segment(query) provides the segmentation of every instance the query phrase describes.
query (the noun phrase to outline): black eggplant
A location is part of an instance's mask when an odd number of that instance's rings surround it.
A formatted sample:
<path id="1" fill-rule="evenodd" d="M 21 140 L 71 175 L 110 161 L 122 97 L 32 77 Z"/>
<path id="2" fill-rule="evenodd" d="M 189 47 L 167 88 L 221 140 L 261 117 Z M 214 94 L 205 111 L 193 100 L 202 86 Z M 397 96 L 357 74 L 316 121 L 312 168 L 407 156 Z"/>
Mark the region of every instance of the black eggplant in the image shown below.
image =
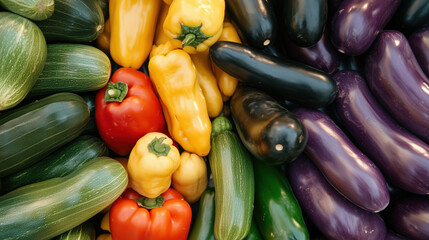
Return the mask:
<path id="1" fill-rule="evenodd" d="M 239 86 L 236 90 L 230 101 L 230 106 L 233 120 L 240 138 L 245 146 L 256 158 L 265 163 L 271 165 L 278 165 L 293 161 L 296 157 L 302 153 L 307 142 L 307 133 L 305 128 L 296 116 L 283 107 L 271 97 L 264 92 L 245 86 Z"/>
<path id="2" fill-rule="evenodd" d="M 398 9 L 395 13 L 390 24 L 393 29 L 397 29 L 405 34 L 411 33 L 421 28 L 429 26 L 429 7 L 428 0 L 402 0 L 400 5 Z"/>
<path id="3" fill-rule="evenodd" d="M 319 70 L 304 64 L 266 54 L 255 48 L 232 42 L 224 42 L 220 41 L 211 46 L 210 51 L 210 56 L 213 62 L 220 68 L 227 73 L 235 77 L 244 84 L 260 88 L 272 96 L 281 99 L 290 101 L 306 107 L 322 107 L 330 104 L 335 98 L 337 91 L 335 83 L 329 75 Z"/>
<path id="4" fill-rule="evenodd" d="M 428 78 L 429 76 L 429 27 L 427 27 L 419 30 L 411 34 L 408 40 L 411 48 L 420 66 Z"/>

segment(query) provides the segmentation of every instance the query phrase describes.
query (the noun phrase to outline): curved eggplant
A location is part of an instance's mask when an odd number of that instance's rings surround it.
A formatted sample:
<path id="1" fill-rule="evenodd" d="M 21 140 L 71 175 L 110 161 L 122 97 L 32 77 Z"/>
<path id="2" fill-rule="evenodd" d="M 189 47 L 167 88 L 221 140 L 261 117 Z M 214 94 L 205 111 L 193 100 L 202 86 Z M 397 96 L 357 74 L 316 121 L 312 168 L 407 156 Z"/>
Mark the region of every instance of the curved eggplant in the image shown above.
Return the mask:
<path id="1" fill-rule="evenodd" d="M 392 19 L 392 27 L 406 34 L 411 33 L 419 29 L 424 27 L 429 26 L 429 5 L 427 0 L 403 0 L 400 5 L 398 9 L 394 15 Z"/>
<path id="2" fill-rule="evenodd" d="M 252 46 L 260 49 L 265 47 L 272 43 L 277 36 L 278 30 L 276 16 L 274 10 L 267 0 L 228 0 L 225 2 L 228 15 L 238 31 L 241 39 L 248 44 Z"/>
<path id="3" fill-rule="evenodd" d="M 366 80 L 370 89 L 374 95 L 380 102 L 401 125 L 423 140 L 429 143 L 429 80 L 420 67 L 405 36 L 402 33 L 395 30 L 389 30 L 381 33 L 373 48 L 368 54 L 365 65 L 365 74 Z"/>
<path id="4" fill-rule="evenodd" d="M 329 39 L 330 38 L 326 30 L 320 40 L 314 45 L 310 47 L 300 47 L 288 39 L 285 39 L 286 43 L 285 46 L 288 56 L 289 57 L 294 60 L 309 65 L 325 72 L 331 75 L 332 74 L 337 71 L 340 65 L 340 54 L 332 45 Z"/>
<path id="5" fill-rule="evenodd" d="M 338 85 L 339 93 L 335 103 L 335 109 L 348 131 L 356 141 L 359 146 L 377 165 L 383 173 L 387 180 L 394 185 L 404 190 L 418 194 L 429 194 L 429 146 L 419 139 L 398 125 L 387 113 L 376 100 L 366 85 L 365 80 L 357 72 L 351 71 L 341 71 L 333 76 Z"/>
<path id="6" fill-rule="evenodd" d="M 274 97 L 274 95 L 284 100 L 288 100 L 306 107 L 322 107 L 331 103 L 335 98 L 337 92 L 335 83 L 329 75 L 319 70 L 304 64 L 273 56 L 264 53 L 260 50 L 237 43 L 220 41 L 211 46 L 210 51 L 210 56 L 213 62 L 220 68 L 227 73 L 239 79 L 242 83 L 262 89 Z"/>
<path id="7" fill-rule="evenodd" d="M 386 210 L 385 218 L 387 226 L 394 230 L 400 234 L 406 237 L 417 240 L 425 240 L 429 239 L 429 196 L 418 196 L 409 194 L 405 194 L 391 203 Z"/>
<path id="8" fill-rule="evenodd" d="M 302 153 L 307 142 L 307 132 L 300 120 L 271 97 L 264 92 L 245 86 L 239 86 L 236 90 L 230 101 L 231 112 L 238 134 L 244 145 L 256 158 L 268 165 L 278 165 L 293 161 L 296 157 Z"/>
<path id="9" fill-rule="evenodd" d="M 429 27 L 427 27 L 419 30 L 411 34 L 408 40 L 411 48 L 420 66 L 428 78 L 429 76 Z"/>
<path id="10" fill-rule="evenodd" d="M 389 230 L 388 230 L 386 234 L 386 236 L 384 240 L 405 240 L 407 239 L 403 237 Z"/>
<path id="11" fill-rule="evenodd" d="M 342 195 L 356 205 L 367 211 L 374 212 L 378 212 L 386 208 L 389 203 L 389 192 L 383 175 L 373 162 L 357 148 L 340 128 L 325 114 L 317 110 L 297 109 L 292 112 L 300 119 L 307 130 L 308 134 L 308 140 L 305 152 L 323 174 L 329 183 Z"/>
<path id="12" fill-rule="evenodd" d="M 309 47 L 317 43 L 322 36 L 327 19 L 328 13 L 328 5 L 327 0 L 289 0 L 284 2 L 282 17 L 283 22 L 286 32 L 288 38 L 297 45 L 301 47 Z"/>
<path id="13" fill-rule="evenodd" d="M 339 51 L 351 56 L 360 55 L 367 51 L 376 38 L 378 34 L 387 24 L 400 4 L 400 0 L 344 0 L 339 7 L 332 20 L 331 25 L 331 39 L 333 44 Z"/>
<path id="14" fill-rule="evenodd" d="M 386 232 L 386 228 L 383 219 L 376 213 L 371 213 L 358 207 L 343 197 L 326 181 L 324 177 L 312 162 L 304 155 L 300 155 L 295 161 L 288 165 L 287 172 L 290 183 L 294 193 L 303 210 L 310 219 L 318 228 L 322 233 L 330 239 L 345 239 L 350 240 L 355 239 L 378 240 L 384 239 Z"/>

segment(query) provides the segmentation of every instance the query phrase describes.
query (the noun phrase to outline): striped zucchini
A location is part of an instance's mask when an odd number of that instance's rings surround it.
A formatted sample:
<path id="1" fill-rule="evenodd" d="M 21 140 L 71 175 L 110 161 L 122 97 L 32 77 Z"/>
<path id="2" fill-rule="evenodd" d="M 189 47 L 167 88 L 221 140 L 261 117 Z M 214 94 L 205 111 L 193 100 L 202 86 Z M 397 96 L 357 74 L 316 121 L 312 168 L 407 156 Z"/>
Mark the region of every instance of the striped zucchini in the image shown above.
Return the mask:
<path id="1" fill-rule="evenodd" d="M 14 13 L 6 12 L 0 12 L 0 102 L 0 111 L 14 107 L 22 101 L 36 82 L 38 77 L 42 71 L 46 61 L 47 53 L 47 48 L 44 36 L 38 27 L 31 21 Z"/>
<path id="2" fill-rule="evenodd" d="M 39 240 L 50 239 L 81 224 L 91 218 L 114 202 L 125 189 L 128 183 L 128 177 L 125 168 L 117 161 L 108 157 L 101 157 L 86 163 L 70 174 L 64 177 L 51 179 L 41 182 L 27 185 L 0 197 L 0 239 L 4 240 L 19 239 L 35 239 Z"/>
<path id="3" fill-rule="evenodd" d="M 107 83 L 110 77 L 111 71 L 111 63 L 108 57 L 105 53 L 98 49 L 89 45 L 72 43 L 47 44 L 47 57 L 45 66 L 36 83 L 30 91 L 28 95 L 30 97 L 45 95 L 61 92 L 85 92 L 98 90 L 104 87 Z"/>
<path id="4" fill-rule="evenodd" d="M 0 0 L 0 5 L 11 12 L 15 13 L 22 16 L 32 20 L 37 21 L 44 20 L 52 16 L 55 7 L 54 0 Z"/>
<path id="5" fill-rule="evenodd" d="M 68 142 L 79 136 L 83 131 L 89 119 L 89 108 L 85 101 L 79 95 L 72 93 L 59 93 L 44 98 L 40 100 L 23 106 L 13 111 L 9 111 L 0 117 L 0 177 L 16 172 L 37 162 Z"/>
<path id="6" fill-rule="evenodd" d="M 81 224 L 76 227 L 73 228 L 68 231 L 63 233 L 55 238 L 54 240 L 95 240 L 95 229 L 93 223 L 89 220 Z"/>

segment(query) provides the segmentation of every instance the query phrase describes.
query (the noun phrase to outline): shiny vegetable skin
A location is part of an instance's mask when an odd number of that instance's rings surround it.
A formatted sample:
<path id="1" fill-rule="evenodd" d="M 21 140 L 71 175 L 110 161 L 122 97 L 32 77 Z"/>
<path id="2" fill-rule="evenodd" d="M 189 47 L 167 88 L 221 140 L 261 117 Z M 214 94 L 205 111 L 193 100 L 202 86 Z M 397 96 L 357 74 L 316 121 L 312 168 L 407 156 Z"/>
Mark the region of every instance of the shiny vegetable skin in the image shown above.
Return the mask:
<path id="1" fill-rule="evenodd" d="M 197 216 L 195 221 L 192 227 L 189 235 L 187 240 L 199 240 L 203 239 L 208 240 L 215 240 L 214 232 L 215 210 L 215 192 L 213 187 L 208 187 L 204 192 L 200 198 L 199 203 L 199 207 Z"/>
<path id="2" fill-rule="evenodd" d="M 284 239 L 289 239 L 291 240 L 298 239 L 302 240 L 309 239 L 309 234 L 303 219 L 301 208 L 297 200 L 285 175 L 280 169 L 273 166 L 269 166 L 256 160 L 254 162 L 255 186 L 255 194 L 254 219 L 265 240 Z"/>
<path id="3" fill-rule="evenodd" d="M 402 33 L 395 30 L 389 30 L 381 33 L 377 41 L 368 55 L 365 65 L 365 76 L 369 87 L 373 94 L 392 116 L 396 120 L 404 127 L 417 136 L 429 144 L 429 125 L 427 124 L 429 120 L 429 80 L 420 67 L 405 36 Z"/>
<path id="4" fill-rule="evenodd" d="M 327 21 L 328 11 L 328 5 L 327 0 L 286 0 L 283 5 L 282 19 L 288 38 L 297 45 L 301 47 L 309 47 L 315 45 L 321 38 Z"/>
<path id="5" fill-rule="evenodd" d="M 378 35 L 390 20 L 400 4 L 400 0 L 344 0 L 340 5 L 331 22 L 331 40 L 335 48 L 344 53 L 353 56 L 360 55 L 367 51 Z"/>
<path id="6" fill-rule="evenodd" d="M 277 22 L 274 10 L 266 0 L 226 0 L 226 10 L 239 33 L 241 39 L 248 44 L 256 48 L 263 48 L 274 42 L 278 34 Z"/>
<path id="7" fill-rule="evenodd" d="M 382 107 L 376 100 L 366 85 L 366 83 L 362 76 L 353 71 L 343 71 L 336 74 L 334 77 L 338 85 L 339 92 L 338 97 L 335 103 L 335 109 L 348 131 L 353 137 L 358 146 L 376 163 L 388 181 L 398 187 L 410 192 L 418 194 L 429 194 L 429 146 L 419 139 L 398 125 Z"/>
<path id="8" fill-rule="evenodd" d="M 225 72 L 239 79 L 243 84 L 250 85 L 263 90 L 272 96 L 275 95 L 282 99 L 288 100 L 306 107 L 322 107 L 330 104 L 335 98 L 337 91 L 335 83 L 330 76 L 321 71 L 303 64 L 269 55 L 264 53 L 260 50 L 240 44 L 229 42 L 218 42 L 210 48 L 210 55 L 214 63 Z"/>
<path id="9" fill-rule="evenodd" d="M 245 147 L 258 159 L 266 164 L 273 165 L 278 165 L 293 161 L 296 157 L 302 153 L 307 142 L 307 132 L 300 120 L 269 95 L 264 92 L 245 86 L 237 88 L 230 102 L 231 113 L 239 136 Z"/>
<path id="10" fill-rule="evenodd" d="M 429 76 L 429 27 L 427 27 L 419 30 L 411 34 L 408 40 L 411 48 L 420 66 L 428 78 Z M 429 9 L 428 12 L 429 14 Z"/>
<path id="11" fill-rule="evenodd" d="M 361 152 L 340 128 L 325 114 L 316 110 L 302 109 L 298 109 L 293 111 L 302 122 L 308 133 L 308 141 L 305 152 L 308 156 L 323 174 L 327 180 L 339 193 L 352 202 L 363 209 L 372 212 L 378 212 L 386 208 L 390 199 L 385 179 L 378 168 L 365 154 Z"/>
<path id="12" fill-rule="evenodd" d="M 404 193 L 404 194 L 394 201 L 392 201 L 392 204 L 386 209 L 386 213 L 385 217 L 387 226 L 394 230 L 398 233 L 408 238 L 418 240 L 425 240 L 429 239 L 429 200 L 428 196 L 420 196 L 408 194 Z"/>
<path id="13" fill-rule="evenodd" d="M 305 155 L 301 155 L 298 159 L 287 166 L 287 172 L 290 183 L 294 193 L 301 207 L 308 217 L 325 236 L 330 239 L 343 239 L 345 240 L 356 239 L 377 240 L 384 239 L 386 232 L 386 228 L 382 218 L 376 213 L 371 213 L 360 208 L 344 198 L 327 182 L 322 174 L 316 167 Z"/>
<path id="14" fill-rule="evenodd" d="M 397 29 L 405 34 L 411 33 L 421 28 L 429 26 L 429 5 L 427 0 L 403 0 L 400 5 L 398 9 L 395 13 L 392 19 L 392 28 Z"/>
<path id="15" fill-rule="evenodd" d="M 243 239 L 246 240 L 258 240 L 263 239 L 259 232 L 259 231 L 254 219 L 253 218 L 251 225 L 248 235 Z"/>

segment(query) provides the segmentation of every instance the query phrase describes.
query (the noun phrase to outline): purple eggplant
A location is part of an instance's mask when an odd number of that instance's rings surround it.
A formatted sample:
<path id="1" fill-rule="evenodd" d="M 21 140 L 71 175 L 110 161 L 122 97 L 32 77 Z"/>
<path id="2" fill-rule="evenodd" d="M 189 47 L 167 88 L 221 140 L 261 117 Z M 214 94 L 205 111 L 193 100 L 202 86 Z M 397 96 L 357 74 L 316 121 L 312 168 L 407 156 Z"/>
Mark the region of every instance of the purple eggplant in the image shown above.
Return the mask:
<path id="1" fill-rule="evenodd" d="M 429 146 L 421 140 L 407 131 L 396 123 L 381 106 L 369 90 L 363 77 L 354 71 L 341 71 L 334 75 L 339 91 L 338 97 L 334 103 L 336 111 L 346 128 L 358 145 L 377 165 L 383 173 L 387 180 L 394 185 L 404 190 L 418 194 L 429 194 Z"/>
<path id="2" fill-rule="evenodd" d="M 411 34 L 411 35 L 408 39 L 411 48 L 420 66 L 428 78 L 429 76 L 429 27 L 427 27 L 419 30 Z"/>
<path id="3" fill-rule="evenodd" d="M 344 0 L 340 5 L 331 22 L 331 39 L 333 44 L 339 51 L 351 56 L 360 55 L 367 51 L 376 38 L 378 34 L 387 24 L 395 12 L 400 3 L 400 0 Z"/>
<path id="4" fill-rule="evenodd" d="M 406 237 L 417 240 L 425 240 L 429 239 L 429 196 L 420 196 L 408 194 L 403 194 L 400 198 L 396 199 L 392 203 L 386 210 L 385 216 L 386 224 L 392 229 L 396 232 Z"/>
<path id="5" fill-rule="evenodd" d="M 303 109 L 298 109 L 293 111 L 300 120 L 307 130 L 308 136 L 308 141 L 304 151 L 323 174 L 329 183 L 342 195 L 356 205 L 367 211 L 374 212 L 378 212 L 384 209 L 388 204 L 390 199 L 388 190 L 385 179 L 380 171 L 374 163 L 355 146 L 342 130 L 325 114 L 317 110 Z"/>
<path id="6" fill-rule="evenodd" d="M 367 57 L 365 65 L 365 74 L 366 80 L 371 91 L 378 100 L 402 126 L 425 141 L 429 143 L 429 80 L 420 67 L 414 55 L 406 37 L 402 33 L 395 30 L 390 30 L 382 32 Z"/>
<path id="7" fill-rule="evenodd" d="M 286 42 L 285 46 L 288 56 L 292 59 L 309 65 L 325 72 L 329 74 L 333 74 L 336 70 L 337 71 L 340 65 L 340 54 L 332 45 L 329 39 L 330 38 L 326 30 L 320 40 L 314 45 L 310 47 L 301 47 L 286 38 L 285 37 Z"/>
<path id="8" fill-rule="evenodd" d="M 392 233 L 394 232 L 388 230 L 386 234 L 385 240 L 405 240 L 407 239 L 395 233 Z"/>
<path id="9" fill-rule="evenodd" d="M 337 239 L 352 240 L 354 239 L 377 240 L 385 239 L 386 229 L 383 219 L 376 213 L 372 213 L 364 210 L 358 207 L 343 197 L 327 182 L 322 174 L 310 160 L 304 155 L 300 155 L 295 161 L 288 165 L 287 174 L 292 188 L 302 208 L 308 217 L 319 229 L 322 233 L 330 239 Z"/>

